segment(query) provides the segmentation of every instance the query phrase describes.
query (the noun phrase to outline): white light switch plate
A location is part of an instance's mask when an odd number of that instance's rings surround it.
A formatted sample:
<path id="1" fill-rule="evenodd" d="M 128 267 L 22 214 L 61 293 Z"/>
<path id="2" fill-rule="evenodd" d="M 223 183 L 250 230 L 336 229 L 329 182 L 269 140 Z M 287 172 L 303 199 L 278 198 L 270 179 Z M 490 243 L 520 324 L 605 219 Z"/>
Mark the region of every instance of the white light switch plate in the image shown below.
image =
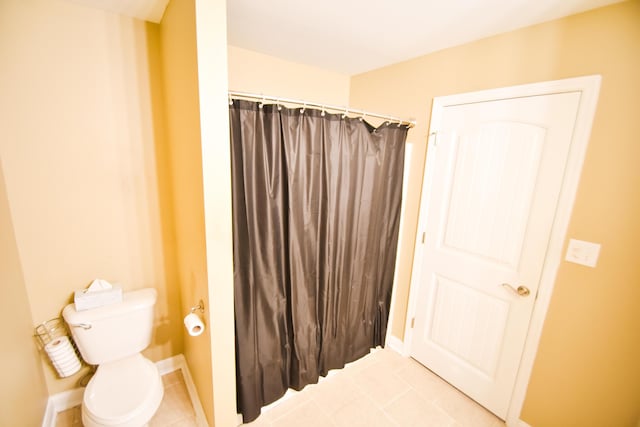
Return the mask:
<path id="1" fill-rule="evenodd" d="M 567 261 L 591 267 L 595 267 L 598 259 L 601 245 L 596 243 L 588 242 L 575 239 L 570 239 L 565 259 Z"/>

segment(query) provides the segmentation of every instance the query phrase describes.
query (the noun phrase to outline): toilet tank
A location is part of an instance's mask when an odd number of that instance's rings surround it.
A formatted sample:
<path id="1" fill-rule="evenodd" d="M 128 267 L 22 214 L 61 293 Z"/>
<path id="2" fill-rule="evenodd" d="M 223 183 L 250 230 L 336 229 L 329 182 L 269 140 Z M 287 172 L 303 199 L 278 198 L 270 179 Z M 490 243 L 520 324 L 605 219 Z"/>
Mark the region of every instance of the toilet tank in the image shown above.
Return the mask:
<path id="1" fill-rule="evenodd" d="M 124 292 L 122 302 L 117 303 L 87 310 L 77 311 L 74 304 L 67 305 L 63 310 L 63 316 L 69 327 L 77 346 L 85 361 L 90 364 L 97 365 L 114 361 L 136 354 L 148 347 L 151 341 L 154 315 L 154 307 L 157 297 L 157 291 L 151 287 L 134 291 Z"/>

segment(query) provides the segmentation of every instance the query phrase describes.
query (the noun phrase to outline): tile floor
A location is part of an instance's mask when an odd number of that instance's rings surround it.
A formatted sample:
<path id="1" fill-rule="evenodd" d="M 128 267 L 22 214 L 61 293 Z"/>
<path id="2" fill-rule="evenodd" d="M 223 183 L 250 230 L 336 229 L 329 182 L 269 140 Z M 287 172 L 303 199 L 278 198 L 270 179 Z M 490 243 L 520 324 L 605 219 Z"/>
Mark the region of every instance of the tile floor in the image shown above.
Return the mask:
<path id="1" fill-rule="evenodd" d="M 196 417 L 183 377 L 182 372 L 179 370 L 164 375 L 162 378 L 165 391 L 161 405 L 157 412 L 151 420 L 149 424 L 150 427 L 196 427 Z M 58 413 L 56 419 L 56 427 L 82 427 L 80 405 L 68 410 Z"/>
<path id="2" fill-rule="evenodd" d="M 265 409 L 260 417 L 253 422 L 245 425 L 252 427 L 361 427 L 395 426 L 406 427 L 416 426 L 427 427 L 504 427 L 505 423 L 412 359 L 403 357 L 389 348 L 375 351 L 364 358 L 346 366 L 343 370 L 333 371 L 317 385 L 311 385 Z"/>
<path id="3" fill-rule="evenodd" d="M 262 415 L 255 421 L 243 426 L 252 427 L 412 427 L 506 427 L 502 421 L 412 359 L 403 357 L 389 349 L 378 350 L 340 370 L 333 371 L 318 384 L 308 386 L 301 392 L 293 393 L 264 409 Z M 163 376 L 165 394 L 160 408 L 150 423 L 150 427 L 196 427 L 195 414 L 181 372 L 176 371 Z M 79 406 L 57 414 L 56 427 L 77 427 L 82 425 Z"/>

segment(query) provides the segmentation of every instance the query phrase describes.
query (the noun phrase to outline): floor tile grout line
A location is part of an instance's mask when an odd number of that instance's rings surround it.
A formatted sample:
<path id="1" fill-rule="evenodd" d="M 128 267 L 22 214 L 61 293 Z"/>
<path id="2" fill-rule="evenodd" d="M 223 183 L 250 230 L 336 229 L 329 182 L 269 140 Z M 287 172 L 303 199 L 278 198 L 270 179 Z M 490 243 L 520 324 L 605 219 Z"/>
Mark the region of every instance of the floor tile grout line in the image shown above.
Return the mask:
<path id="1" fill-rule="evenodd" d="M 446 399 L 449 393 L 435 395 L 429 391 L 430 387 L 437 394 L 440 384 L 436 384 L 430 377 L 425 377 L 425 383 L 407 380 L 407 374 L 412 375 L 407 369 L 412 366 L 410 357 L 400 359 L 394 354 L 380 354 L 376 356 L 369 354 L 376 359 L 346 367 L 338 373 L 344 382 L 354 388 L 347 393 L 353 398 L 333 401 L 325 394 L 311 392 L 304 390 L 300 393 L 307 393 L 306 397 L 271 421 L 265 421 L 259 425 L 270 427 L 276 427 L 278 421 L 290 414 L 298 407 L 302 405 L 311 404 L 321 413 L 327 425 L 341 426 L 349 420 L 340 417 L 340 424 L 336 416 L 339 411 L 359 398 L 367 408 L 375 409 L 376 413 L 393 426 L 401 425 L 400 421 L 395 418 L 389 410 L 392 405 L 410 393 L 414 393 L 421 401 L 429 404 L 430 409 L 450 421 L 447 425 L 451 427 L 466 425 L 464 421 L 469 421 L 468 416 L 476 416 L 473 411 L 480 409 L 488 413 L 475 402 L 463 394 L 450 396 L 451 400 L 448 404 Z M 368 370 L 372 371 L 363 375 L 371 375 L 375 380 L 377 371 L 384 372 L 393 382 L 393 387 L 400 385 L 400 392 L 380 395 L 370 392 L 365 383 L 357 380 L 360 375 Z M 487 418 L 487 423 L 482 427 L 500 427 L 505 425 Z M 322 391 L 328 388 L 319 383 L 314 390 Z M 443 384 L 449 389 L 456 391 L 454 387 L 449 384 Z M 454 414 L 447 411 L 444 406 L 454 409 Z M 379 381 L 375 384 L 384 387 L 385 382 Z M 458 416 L 453 415 L 458 412 Z M 493 414 L 488 414 L 494 418 Z"/>
<path id="2" fill-rule="evenodd" d="M 310 397 L 305 396 L 300 403 L 298 401 L 298 405 L 291 408 L 287 410 L 278 416 L 272 419 L 270 422 L 272 425 L 277 421 L 281 419 L 295 410 L 299 406 L 304 404 L 313 399 Z M 285 400 L 272 407 L 268 411 L 261 413 L 259 417 L 269 413 L 270 412 L 277 409 L 277 408 L 293 399 L 300 398 L 301 394 L 304 393 L 304 389 L 300 391 L 295 391 L 295 394 L 291 395 Z"/>
<path id="3" fill-rule="evenodd" d="M 392 422 L 395 426 L 400 426 L 399 422 L 397 422 L 395 418 L 390 415 L 384 408 L 385 407 L 379 407 L 380 410 L 386 418 Z M 400 399 L 400 397 L 399 397 L 393 401 Z"/>
<path id="4" fill-rule="evenodd" d="M 394 403 L 412 391 L 413 390 L 409 385 L 409 390 L 407 390 L 402 393 L 382 406 L 380 406 L 380 409 L 386 410 L 386 408 Z"/>

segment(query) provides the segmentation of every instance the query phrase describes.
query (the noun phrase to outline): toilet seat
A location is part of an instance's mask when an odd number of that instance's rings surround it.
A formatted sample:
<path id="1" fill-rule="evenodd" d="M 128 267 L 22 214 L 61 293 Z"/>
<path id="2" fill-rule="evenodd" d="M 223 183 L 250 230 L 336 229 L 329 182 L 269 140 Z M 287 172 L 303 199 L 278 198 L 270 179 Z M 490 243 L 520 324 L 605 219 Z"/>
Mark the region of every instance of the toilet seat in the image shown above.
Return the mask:
<path id="1" fill-rule="evenodd" d="M 160 405 L 164 391 L 161 378 L 155 365 L 139 353 L 133 356 L 113 362 L 99 365 L 96 373 L 87 386 L 84 394 L 82 406 L 82 417 L 85 427 L 100 427 L 107 426 L 130 427 L 140 427 L 151 419 Z"/>

